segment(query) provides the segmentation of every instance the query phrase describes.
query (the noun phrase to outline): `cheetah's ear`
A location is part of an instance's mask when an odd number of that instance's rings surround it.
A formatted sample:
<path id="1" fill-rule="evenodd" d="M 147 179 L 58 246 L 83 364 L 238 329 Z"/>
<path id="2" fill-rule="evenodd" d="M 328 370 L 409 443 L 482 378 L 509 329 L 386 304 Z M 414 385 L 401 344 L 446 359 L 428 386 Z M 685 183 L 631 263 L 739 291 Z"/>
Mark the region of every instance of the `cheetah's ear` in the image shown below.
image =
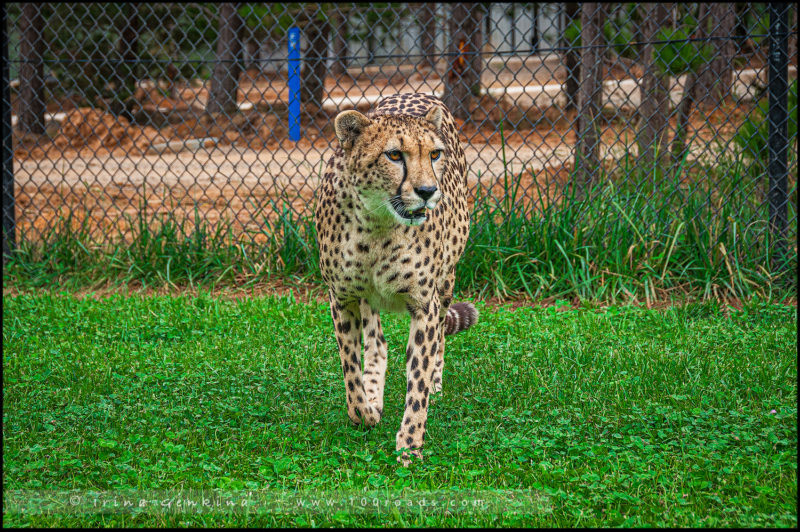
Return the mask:
<path id="1" fill-rule="evenodd" d="M 428 111 L 425 116 L 425 120 L 432 124 L 436 130 L 440 130 L 443 116 L 441 107 L 437 105 L 433 105 Z"/>
<path id="2" fill-rule="evenodd" d="M 367 126 L 371 123 L 370 119 L 359 112 L 355 110 L 347 110 L 338 114 L 335 119 L 335 133 L 343 149 L 350 149 L 364 129 Z"/>

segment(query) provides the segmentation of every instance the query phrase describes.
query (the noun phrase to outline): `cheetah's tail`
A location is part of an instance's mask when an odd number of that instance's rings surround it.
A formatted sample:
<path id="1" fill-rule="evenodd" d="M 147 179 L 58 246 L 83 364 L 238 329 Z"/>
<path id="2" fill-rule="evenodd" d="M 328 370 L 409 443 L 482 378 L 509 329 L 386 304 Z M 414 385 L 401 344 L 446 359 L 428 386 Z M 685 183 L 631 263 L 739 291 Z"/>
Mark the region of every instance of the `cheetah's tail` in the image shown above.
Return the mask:
<path id="1" fill-rule="evenodd" d="M 472 303 L 464 302 L 450 304 L 445 317 L 444 326 L 444 334 L 449 335 L 454 334 L 467 329 L 478 321 L 478 311 Z"/>

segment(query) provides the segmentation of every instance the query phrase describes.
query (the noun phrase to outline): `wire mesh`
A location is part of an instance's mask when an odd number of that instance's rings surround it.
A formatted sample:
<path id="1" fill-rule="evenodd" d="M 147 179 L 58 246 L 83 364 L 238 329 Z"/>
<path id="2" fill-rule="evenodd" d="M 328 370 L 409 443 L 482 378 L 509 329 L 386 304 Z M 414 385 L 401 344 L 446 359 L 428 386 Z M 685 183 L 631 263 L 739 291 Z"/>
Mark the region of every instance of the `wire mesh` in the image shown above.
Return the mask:
<path id="1" fill-rule="evenodd" d="M 290 213 L 298 217 L 311 216 L 322 167 L 337 143 L 332 125 L 337 112 L 353 108 L 366 111 L 383 97 L 400 92 L 424 92 L 440 96 L 455 115 L 467 156 L 471 202 L 479 192 L 497 200 L 507 199 L 513 185 L 517 204 L 532 217 L 570 201 L 592 199 L 610 185 L 629 191 L 629 199 L 646 197 L 648 208 L 699 206 L 752 231 L 768 232 L 767 103 L 769 15 L 768 4 L 602 4 L 433 4 L 132 4 L 6 4 L 13 159 L 13 202 L 4 202 L 4 217 L 14 219 L 16 239 L 36 240 L 65 218 L 84 225 L 98 243 L 130 237 L 139 222 L 168 215 L 184 221 L 187 233 L 201 223 L 211 229 L 225 225 L 237 241 L 263 243 L 266 221 Z M 782 199 L 788 212 L 788 239 L 796 240 L 797 110 L 796 7 L 786 4 L 789 23 L 788 190 Z M 290 141 L 287 33 L 292 26 L 301 29 L 301 140 Z"/>

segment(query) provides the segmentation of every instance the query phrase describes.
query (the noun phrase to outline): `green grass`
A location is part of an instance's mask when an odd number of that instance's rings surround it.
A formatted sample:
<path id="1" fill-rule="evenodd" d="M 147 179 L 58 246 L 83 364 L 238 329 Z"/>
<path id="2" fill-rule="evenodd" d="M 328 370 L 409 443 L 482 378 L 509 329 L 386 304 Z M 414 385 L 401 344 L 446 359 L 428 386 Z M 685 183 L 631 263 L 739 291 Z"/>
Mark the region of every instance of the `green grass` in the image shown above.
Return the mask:
<path id="1" fill-rule="evenodd" d="M 444 395 L 432 401 L 424 461 L 405 470 L 395 462 L 394 435 L 400 422 L 404 391 L 403 355 L 409 318 L 389 315 L 383 321 L 390 352 L 384 421 L 370 432 L 352 427 L 348 421 L 335 342 L 326 306 L 276 298 L 227 301 L 208 297 L 115 297 L 99 300 L 44 293 L 3 297 L 3 436 L 4 490 L 139 490 L 187 488 L 270 490 L 277 493 L 351 493 L 371 489 L 424 491 L 531 489 L 547 502 L 544 509 L 526 514 L 432 516 L 396 511 L 384 515 L 313 512 L 257 515 L 35 515 L 4 512 L 5 526 L 171 525 L 340 525 L 717 526 L 797 526 L 797 309 L 752 301 L 729 316 L 714 302 L 655 311 L 632 307 L 558 311 L 554 308 L 490 309 L 478 303 L 482 320 L 468 332 L 450 338 L 446 358 Z"/>

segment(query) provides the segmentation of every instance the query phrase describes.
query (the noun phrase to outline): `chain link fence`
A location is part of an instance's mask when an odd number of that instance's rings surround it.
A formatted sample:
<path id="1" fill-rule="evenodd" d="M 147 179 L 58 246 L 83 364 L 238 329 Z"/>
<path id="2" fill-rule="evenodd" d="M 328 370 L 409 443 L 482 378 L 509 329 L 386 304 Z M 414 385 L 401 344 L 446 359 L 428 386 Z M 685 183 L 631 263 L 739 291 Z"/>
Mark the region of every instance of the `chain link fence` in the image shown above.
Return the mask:
<path id="1" fill-rule="evenodd" d="M 698 207 L 791 247 L 796 255 L 797 136 L 797 24 L 794 4 L 574 4 L 133 4 L 9 4 L 4 7 L 5 22 L 3 226 L 10 242 L 39 239 L 65 220 L 82 225 L 97 243 L 129 238 L 141 220 L 178 219 L 184 231 L 225 226 L 239 242 L 259 244 L 265 240 L 267 222 L 281 216 L 310 217 L 322 169 L 336 142 L 332 125 L 337 112 L 348 109 L 369 110 L 383 97 L 400 92 L 429 92 L 441 98 L 455 115 L 468 160 L 470 195 L 501 201 L 510 198 L 531 217 L 570 201 L 590 200 L 611 185 L 648 199 L 648 206 Z M 299 55 L 290 52 L 290 32 L 299 32 Z"/>

